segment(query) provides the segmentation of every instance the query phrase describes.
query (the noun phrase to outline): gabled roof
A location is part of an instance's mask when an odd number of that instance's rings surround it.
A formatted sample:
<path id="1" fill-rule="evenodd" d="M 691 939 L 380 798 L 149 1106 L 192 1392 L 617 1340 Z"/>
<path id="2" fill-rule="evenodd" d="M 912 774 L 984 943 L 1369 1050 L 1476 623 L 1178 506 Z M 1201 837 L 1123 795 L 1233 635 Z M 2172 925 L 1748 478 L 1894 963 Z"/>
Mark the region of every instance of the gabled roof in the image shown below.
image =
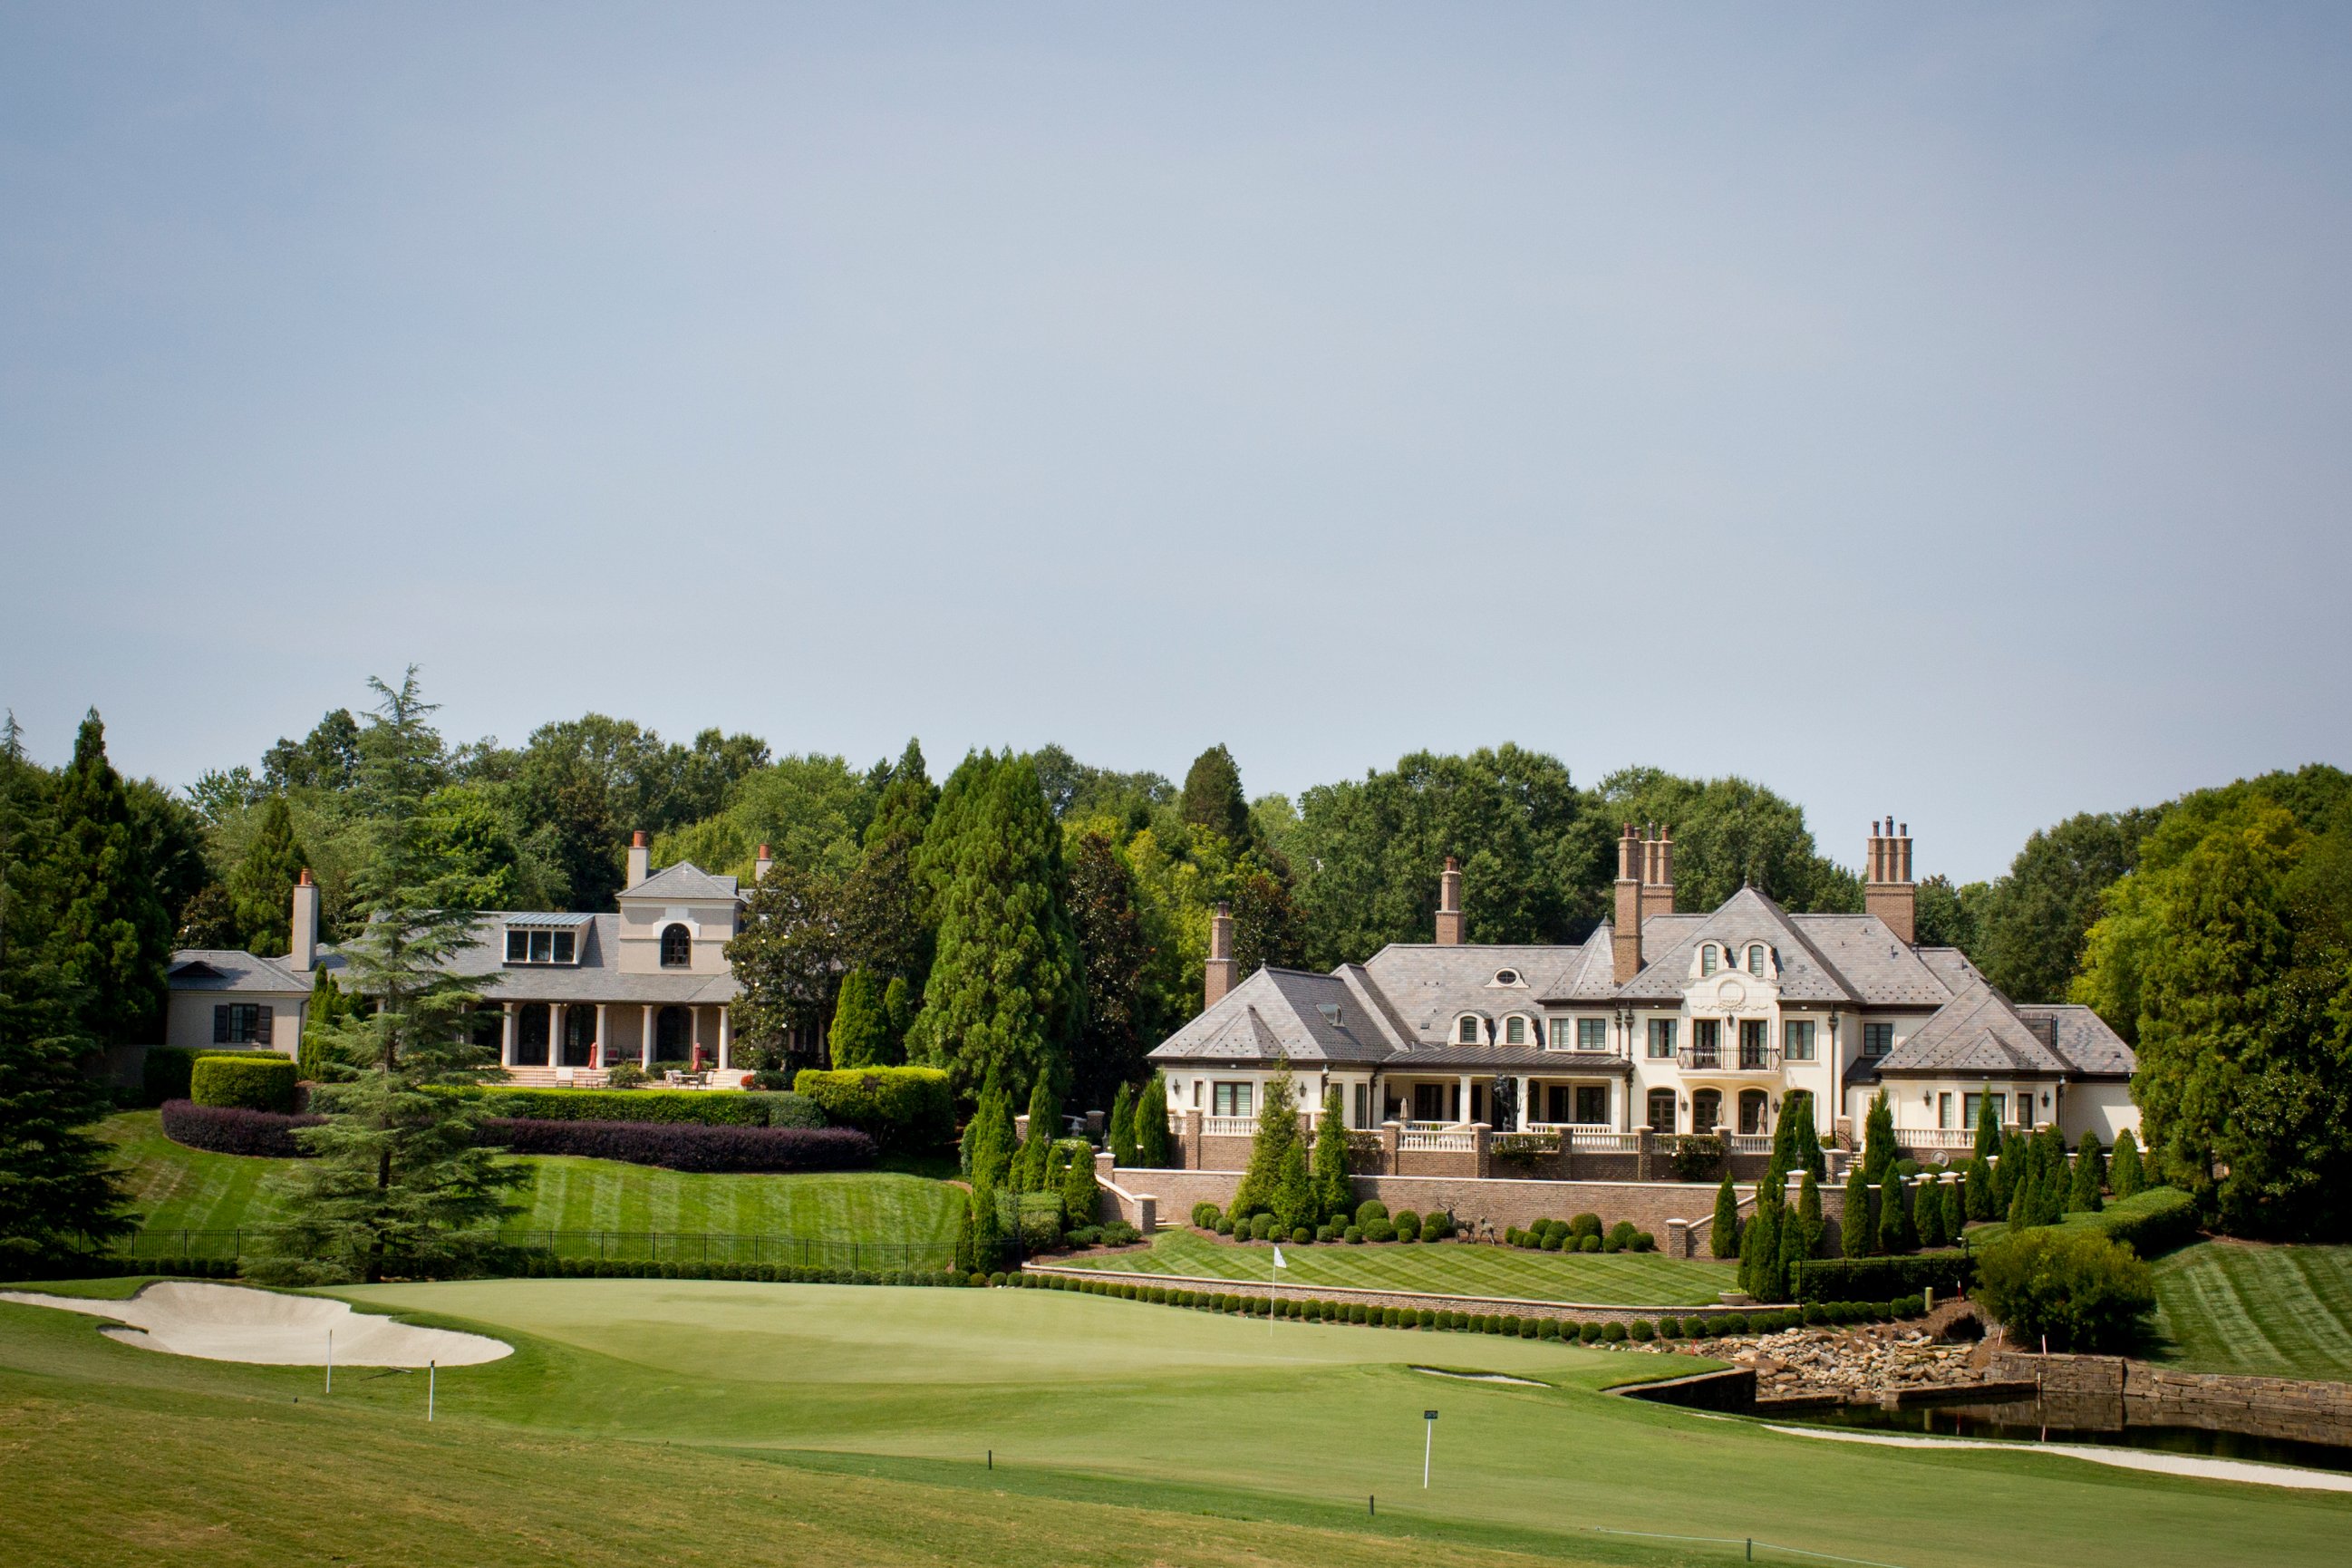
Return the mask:
<path id="1" fill-rule="evenodd" d="M 688 861 L 666 868 L 617 896 L 624 900 L 639 899 L 663 900 L 733 899 L 738 896 L 738 879 L 732 876 L 711 876 Z"/>
<path id="2" fill-rule="evenodd" d="M 1156 1058 L 1366 1064 L 1384 1061 L 1405 1045 L 1391 1034 L 1392 1023 L 1385 1009 L 1370 1005 L 1347 969 L 1330 975 L 1263 967 L 1213 1007 L 1178 1031 L 1150 1054 Z"/>
<path id="3" fill-rule="evenodd" d="M 1491 1018 L 1515 1012 L 1534 1014 L 1559 985 L 1562 976 L 1586 956 L 1583 947 L 1561 945 L 1449 945 L 1391 943 L 1366 962 L 1363 969 L 1401 1017 L 1411 1039 L 1436 1043 L 1448 1038 L 1454 1020 L 1466 1012 Z M 1516 973 L 1521 984 L 1497 985 L 1496 975 L 1505 970 Z"/>
<path id="4" fill-rule="evenodd" d="M 2016 1007 L 2020 1016 L 2039 1030 L 2044 1030 L 2054 1050 L 2079 1076 L 2127 1077 L 2136 1071 L 2136 1054 L 2121 1037 L 2089 1007 L 2072 1005 L 2026 1005 Z"/>
<path id="5" fill-rule="evenodd" d="M 1562 968 L 1541 1000 L 1551 1003 L 1603 1002 L 1613 1000 L 1618 988 L 1614 976 L 1613 932 L 1610 922 L 1601 924 Z"/>
<path id="6" fill-rule="evenodd" d="M 1643 949 L 1650 961 L 1616 994 L 1630 1001 L 1677 1002 L 1689 984 L 1694 952 L 1704 942 L 1715 942 L 1736 949 L 1759 940 L 1774 949 L 1780 964 L 1780 994 L 1786 1002 L 1851 1003 L 1863 1000 L 1815 945 L 1802 926 L 1770 899 L 1753 887 L 1744 887 L 1709 916 L 1662 916 L 1643 921 Z"/>
<path id="7" fill-rule="evenodd" d="M 171 989 L 234 993 L 309 994 L 314 986 L 312 973 L 294 971 L 285 959 L 262 957 L 235 950 L 178 950 L 173 954 L 166 975 Z"/>
<path id="8" fill-rule="evenodd" d="M 1878 1074 L 1929 1071 L 1992 1074 L 2059 1075 L 2069 1068 L 2043 1037 L 1990 984 L 1979 979 L 1927 1020 L 1892 1052 L 1875 1062 Z"/>

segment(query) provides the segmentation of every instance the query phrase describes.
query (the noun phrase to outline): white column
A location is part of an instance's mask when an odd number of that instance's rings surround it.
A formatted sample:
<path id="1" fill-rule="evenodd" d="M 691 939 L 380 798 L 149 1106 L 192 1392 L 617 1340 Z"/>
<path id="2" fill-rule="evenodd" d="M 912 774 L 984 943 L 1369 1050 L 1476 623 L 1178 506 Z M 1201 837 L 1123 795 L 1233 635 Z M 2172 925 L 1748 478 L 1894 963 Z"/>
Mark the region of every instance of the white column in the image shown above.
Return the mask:
<path id="1" fill-rule="evenodd" d="M 1466 1072 L 1459 1076 L 1459 1092 L 1460 1098 L 1455 1121 L 1457 1125 L 1468 1125 L 1473 1120 L 1473 1089 L 1472 1076 Z"/>
<path id="2" fill-rule="evenodd" d="M 641 1066 L 648 1071 L 652 1068 L 655 1035 L 655 1009 L 652 1004 L 646 1004 L 641 1008 L 642 1028 Z"/>
<path id="3" fill-rule="evenodd" d="M 514 1064 L 518 1028 L 518 1003 L 507 1000 L 502 1005 L 503 1014 L 501 1048 L 501 1066 L 511 1068 Z"/>
<path id="4" fill-rule="evenodd" d="M 721 1070 L 731 1069 L 731 1012 L 726 1005 L 721 1005 L 718 1009 L 719 1040 L 719 1066 Z"/>
<path id="5" fill-rule="evenodd" d="M 592 1067 L 604 1068 L 607 1061 L 607 1028 L 608 1008 L 607 1004 L 600 1003 L 596 1005 L 596 1022 L 595 1043 L 592 1057 Z"/>
<path id="6" fill-rule="evenodd" d="M 549 1066 L 551 1068 L 562 1064 L 564 1047 L 564 1024 L 566 1008 L 563 1005 L 549 1003 Z"/>

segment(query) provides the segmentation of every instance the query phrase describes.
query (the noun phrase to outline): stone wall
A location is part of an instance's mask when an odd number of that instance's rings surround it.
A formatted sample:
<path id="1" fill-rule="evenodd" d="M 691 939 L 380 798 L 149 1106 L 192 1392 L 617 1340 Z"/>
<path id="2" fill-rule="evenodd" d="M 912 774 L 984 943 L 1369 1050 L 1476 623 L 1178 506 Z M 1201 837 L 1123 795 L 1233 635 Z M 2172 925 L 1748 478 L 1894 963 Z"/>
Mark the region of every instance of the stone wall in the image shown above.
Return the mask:
<path id="1" fill-rule="evenodd" d="M 1424 1292 L 1387 1291 L 1322 1285 L 1270 1285 L 1268 1281 L 1134 1273 L 1033 1261 L 1023 1265 L 1024 1273 L 1260 1299 L 1277 1292 L 1283 1300 L 1317 1300 L 1377 1307 L 1461 1311 L 1479 1315 L 1515 1316 L 1526 1319 L 1608 1322 L 1658 1319 L 1661 1315 L 1717 1317 L 1756 1310 L 1751 1307 L 1643 1306 L 1549 1302 Z"/>
<path id="2" fill-rule="evenodd" d="M 2061 1402 L 2084 1425 L 2109 1425 L 2092 1418 L 2103 1410 L 2114 1412 L 2112 1424 L 2189 1426 L 2341 1446 L 2352 1445 L 2352 1384 L 2189 1373 L 2120 1357 L 2032 1353 L 2000 1349 L 1990 1358 L 1992 1378 L 2033 1383 L 2046 1400 Z"/>

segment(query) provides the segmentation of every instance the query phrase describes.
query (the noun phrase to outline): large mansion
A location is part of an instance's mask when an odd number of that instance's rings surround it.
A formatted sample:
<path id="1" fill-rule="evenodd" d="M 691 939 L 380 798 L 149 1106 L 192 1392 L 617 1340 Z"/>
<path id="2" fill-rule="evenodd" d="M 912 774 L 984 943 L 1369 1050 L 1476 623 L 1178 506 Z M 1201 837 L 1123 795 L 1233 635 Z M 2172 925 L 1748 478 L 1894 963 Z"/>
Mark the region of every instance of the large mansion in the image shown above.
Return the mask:
<path id="1" fill-rule="evenodd" d="M 1892 822 L 1872 825 L 1864 914 L 1791 914 L 1750 887 L 1706 913 L 1675 905 L 1671 831 L 1625 829 L 1620 842 L 1613 917 L 1579 945 L 1465 945 L 1462 874 L 1447 860 L 1433 944 L 1397 944 L 1326 974 L 1267 967 L 1234 985 L 1231 921 L 1221 913 L 1213 927 L 1204 1011 L 1150 1054 L 1167 1079 L 1171 1115 L 1200 1111 L 1211 1133 L 1244 1132 L 1270 1077 L 1290 1071 L 1311 1109 L 1336 1085 L 1348 1126 L 1557 1131 L 1605 1150 L 1643 1127 L 1659 1133 L 1727 1132 L 1734 1152 L 1761 1152 L 1791 1090 L 1811 1094 L 1821 1131 L 1858 1132 L 1873 1096 L 1885 1091 L 1905 1145 L 1965 1150 L 1985 1101 L 2004 1126 L 2057 1122 L 2071 1139 L 2093 1130 L 2106 1142 L 2138 1118 L 2128 1093 L 2132 1050 L 2087 1007 L 2011 1004 L 1956 949 L 1916 944 L 1910 837 Z"/>

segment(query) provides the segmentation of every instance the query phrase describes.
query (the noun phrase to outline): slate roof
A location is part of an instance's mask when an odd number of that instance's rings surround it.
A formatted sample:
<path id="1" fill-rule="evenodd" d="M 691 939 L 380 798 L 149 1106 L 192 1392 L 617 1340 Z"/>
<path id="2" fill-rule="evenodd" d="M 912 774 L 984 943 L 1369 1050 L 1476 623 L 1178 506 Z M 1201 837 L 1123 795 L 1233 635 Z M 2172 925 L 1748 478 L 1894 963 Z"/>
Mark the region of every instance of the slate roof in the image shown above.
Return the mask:
<path id="1" fill-rule="evenodd" d="M 312 973 L 294 971 L 286 959 L 261 957 L 238 950 L 177 950 L 173 954 L 167 975 L 171 989 L 220 993 L 309 994 L 315 984 Z"/>
<path id="2" fill-rule="evenodd" d="M 2128 1076 L 2136 1062 L 2128 1047 L 2089 1008 L 2041 1006 L 2021 1009 L 1979 976 L 1874 1067 L 1876 1073 L 2102 1077 Z"/>
<path id="3" fill-rule="evenodd" d="M 1494 1019 L 1514 1012 L 1539 1015 L 1543 999 L 1558 989 L 1564 975 L 1587 956 L 1583 946 L 1541 946 L 1391 944 L 1367 960 L 1363 970 L 1402 1018 L 1412 1040 L 1433 1043 L 1447 1039 L 1454 1021 L 1465 1012 Z M 1520 984 L 1496 984 L 1496 974 L 1507 970 L 1519 976 Z"/>
<path id="4" fill-rule="evenodd" d="M 2137 1068 L 2136 1056 L 2130 1046 L 2089 1007 L 2071 1005 L 2029 1005 L 2017 1007 L 2021 1017 L 2037 1025 L 2046 1019 L 2054 1029 L 2053 1048 L 2079 1076 L 2129 1077 Z"/>
<path id="5" fill-rule="evenodd" d="M 1180 1029 L 1151 1054 L 1161 1060 L 1200 1059 L 1360 1064 L 1381 1063 L 1398 1054 L 1408 1045 L 1389 1010 L 1376 1004 L 1360 984 L 1361 967 L 1346 966 L 1329 974 L 1262 967 L 1218 1004 Z M 1336 1008 L 1336 1019 L 1322 1009 Z"/>
<path id="6" fill-rule="evenodd" d="M 652 874 L 646 880 L 621 892 L 620 899 L 692 900 L 733 899 L 738 896 L 738 879 L 732 876 L 712 876 L 689 862 L 681 862 Z"/>

